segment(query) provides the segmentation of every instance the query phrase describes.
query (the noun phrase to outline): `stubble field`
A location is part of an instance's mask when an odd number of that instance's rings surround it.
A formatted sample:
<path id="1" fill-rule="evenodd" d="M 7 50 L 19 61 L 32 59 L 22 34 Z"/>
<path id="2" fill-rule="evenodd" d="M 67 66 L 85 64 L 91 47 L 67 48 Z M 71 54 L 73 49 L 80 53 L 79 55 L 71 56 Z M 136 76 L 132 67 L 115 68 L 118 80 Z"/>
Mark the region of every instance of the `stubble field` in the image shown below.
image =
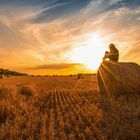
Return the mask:
<path id="1" fill-rule="evenodd" d="M 84 79 L 79 79 L 75 76 L 38 77 L 24 76 L 26 77 L 12 77 L 8 78 L 0 79 L 0 140 L 67 140 L 134 140 L 140 140 L 140 95 L 124 95 L 116 97 L 112 97 L 109 95 L 100 95 L 97 86 L 96 75 L 91 75 L 89 76 L 85 76 Z"/>

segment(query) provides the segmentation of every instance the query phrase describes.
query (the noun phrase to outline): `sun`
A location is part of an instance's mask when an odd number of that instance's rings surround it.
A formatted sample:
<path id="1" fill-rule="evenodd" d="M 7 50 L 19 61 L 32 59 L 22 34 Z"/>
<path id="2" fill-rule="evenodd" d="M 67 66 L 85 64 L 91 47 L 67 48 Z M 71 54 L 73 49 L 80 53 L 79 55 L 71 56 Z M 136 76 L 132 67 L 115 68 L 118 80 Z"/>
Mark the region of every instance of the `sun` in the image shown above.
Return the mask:
<path id="1" fill-rule="evenodd" d="M 106 43 L 106 41 L 103 37 L 102 39 L 98 33 L 94 33 L 92 34 L 88 34 L 85 38 L 85 42 L 83 44 L 85 45 L 79 45 L 81 46 L 77 47 L 71 51 L 71 57 L 70 55 L 71 61 L 82 64 L 87 68 L 93 70 L 97 70 L 97 69 L 102 61 L 102 58 L 104 54 L 106 47 L 105 49 Z"/>

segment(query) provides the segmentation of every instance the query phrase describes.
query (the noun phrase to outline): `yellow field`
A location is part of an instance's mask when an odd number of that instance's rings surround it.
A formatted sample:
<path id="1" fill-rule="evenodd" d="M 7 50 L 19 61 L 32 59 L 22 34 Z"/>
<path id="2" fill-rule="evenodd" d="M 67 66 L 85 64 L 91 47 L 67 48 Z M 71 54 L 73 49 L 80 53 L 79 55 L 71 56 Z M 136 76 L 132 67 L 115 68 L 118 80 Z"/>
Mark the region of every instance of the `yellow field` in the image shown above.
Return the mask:
<path id="1" fill-rule="evenodd" d="M 140 95 L 128 95 L 116 97 L 110 97 L 110 95 L 100 95 L 97 89 L 96 74 L 91 76 L 85 76 L 84 79 L 79 79 L 75 76 L 72 77 L 68 76 L 46 77 L 33 77 L 29 76 L 21 77 L 12 77 L 8 78 L 0 79 L 0 140 L 46 140 L 88 140 L 136 140 L 140 139 Z"/>

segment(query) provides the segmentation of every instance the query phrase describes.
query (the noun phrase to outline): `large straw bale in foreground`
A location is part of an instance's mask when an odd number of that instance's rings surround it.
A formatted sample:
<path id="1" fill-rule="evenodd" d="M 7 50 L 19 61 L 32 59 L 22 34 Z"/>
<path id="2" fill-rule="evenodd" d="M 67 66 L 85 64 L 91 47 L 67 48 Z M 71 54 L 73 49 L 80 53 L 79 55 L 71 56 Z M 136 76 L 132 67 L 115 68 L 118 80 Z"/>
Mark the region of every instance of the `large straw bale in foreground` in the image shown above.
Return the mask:
<path id="1" fill-rule="evenodd" d="M 117 95 L 128 94 L 140 94 L 140 66 L 134 63 L 116 62 L 108 61 L 104 61 L 100 66 L 97 73 L 97 77 L 98 85 L 100 92 L 105 94 L 119 96 Z"/>

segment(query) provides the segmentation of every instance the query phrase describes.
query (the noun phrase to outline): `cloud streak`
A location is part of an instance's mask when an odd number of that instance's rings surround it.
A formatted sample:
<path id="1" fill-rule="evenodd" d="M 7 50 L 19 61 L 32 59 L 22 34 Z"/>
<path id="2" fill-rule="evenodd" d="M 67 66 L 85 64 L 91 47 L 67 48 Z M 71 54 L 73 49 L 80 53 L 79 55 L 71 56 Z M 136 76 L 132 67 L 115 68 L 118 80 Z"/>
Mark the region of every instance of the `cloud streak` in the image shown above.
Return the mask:
<path id="1" fill-rule="evenodd" d="M 62 69 L 66 69 L 70 68 L 77 67 L 81 66 L 81 64 L 75 63 L 60 63 L 58 64 L 52 64 L 40 65 L 30 68 L 25 68 L 28 69 L 36 69 L 34 70 L 47 69 L 45 70 L 49 69 L 54 70 Z"/>
<path id="2" fill-rule="evenodd" d="M 72 15 L 73 14 L 74 14 L 87 5 L 88 5 L 91 0 L 75 0 L 77 1 L 73 0 L 69 1 L 65 0 L 58 0 L 58 1 L 48 7 L 44 7 L 46 8 L 40 10 L 37 16 L 33 18 L 33 23 L 42 23 L 54 20 L 58 18 L 60 18 Z"/>

